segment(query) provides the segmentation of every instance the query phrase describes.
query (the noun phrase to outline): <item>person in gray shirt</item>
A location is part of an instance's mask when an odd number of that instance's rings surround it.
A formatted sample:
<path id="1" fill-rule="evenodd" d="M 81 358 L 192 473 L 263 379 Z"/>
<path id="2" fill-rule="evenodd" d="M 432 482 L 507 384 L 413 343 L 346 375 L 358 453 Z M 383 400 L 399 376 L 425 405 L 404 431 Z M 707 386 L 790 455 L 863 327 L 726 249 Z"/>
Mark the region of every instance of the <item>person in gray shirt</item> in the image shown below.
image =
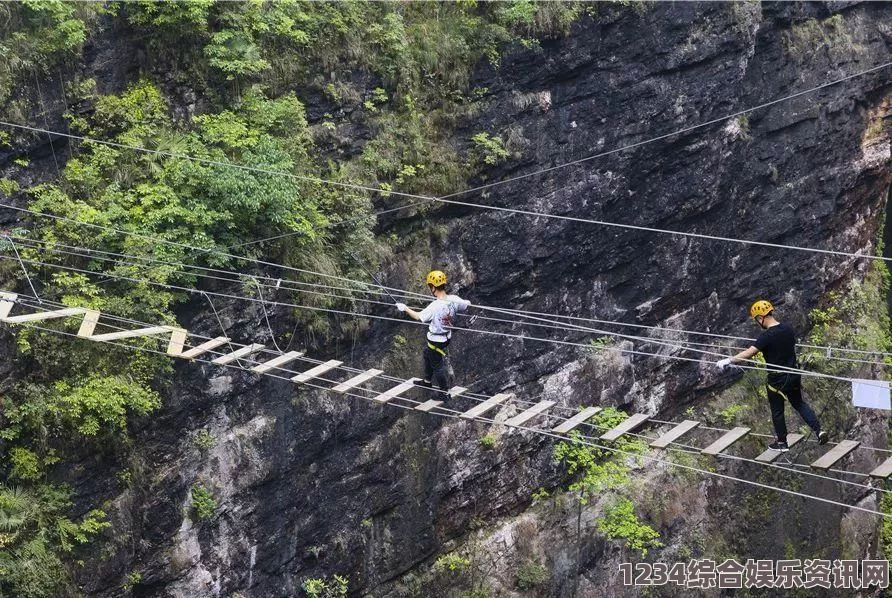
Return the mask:
<path id="1" fill-rule="evenodd" d="M 435 270 L 428 273 L 426 280 L 429 290 L 436 299 L 420 312 L 414 310 L 402 303 L 396 303 L 396 308 L 416 320 L 429 324 L 427 334 L 427 345 L 424 350 L 424 375 L 422 385 L 431 388 L 435 384 L 444 392 L 448 392 L 451 383 L 448 360 L 448 347 L 451 337 L 451 327 L 457 313 L 468 309 L 471 303 L 455 295 L 446 294 L 447 277 L 442 271 Z"/>

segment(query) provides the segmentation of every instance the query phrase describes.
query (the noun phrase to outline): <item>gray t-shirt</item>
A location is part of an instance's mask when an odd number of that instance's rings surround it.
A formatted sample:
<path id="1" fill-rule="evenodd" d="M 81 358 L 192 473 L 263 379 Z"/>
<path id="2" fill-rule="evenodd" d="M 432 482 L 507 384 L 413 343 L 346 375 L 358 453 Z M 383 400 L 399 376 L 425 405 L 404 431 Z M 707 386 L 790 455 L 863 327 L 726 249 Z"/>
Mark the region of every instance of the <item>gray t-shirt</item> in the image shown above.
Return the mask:
<path id="1" fill-rule="evenodd" d="M 427 335 L 428 340 L 436 342 L 446 342 L 451 336 L 451 328 L 453 319 L 458 312 L 466 310 L 471 302 L 462 299 L 456 295 L 448 295 L 443 299 L 436 299 L 420 312 L 420 321 L 430 324 Z"/>

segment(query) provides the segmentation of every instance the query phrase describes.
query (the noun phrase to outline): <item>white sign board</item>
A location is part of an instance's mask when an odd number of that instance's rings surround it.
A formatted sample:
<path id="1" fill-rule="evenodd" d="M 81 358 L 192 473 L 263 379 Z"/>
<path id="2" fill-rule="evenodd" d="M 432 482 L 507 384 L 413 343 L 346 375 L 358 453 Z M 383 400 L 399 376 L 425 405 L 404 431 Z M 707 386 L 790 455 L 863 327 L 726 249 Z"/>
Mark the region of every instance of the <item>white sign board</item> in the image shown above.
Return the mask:
<path id="1" fill-rule="evenodd" d="M 890 386 L 888 381 L 852 379 L 852 402 L 855 407 L 862 407 L 887 410 L 892 410 L 892 399 L 890 399 Z"/>

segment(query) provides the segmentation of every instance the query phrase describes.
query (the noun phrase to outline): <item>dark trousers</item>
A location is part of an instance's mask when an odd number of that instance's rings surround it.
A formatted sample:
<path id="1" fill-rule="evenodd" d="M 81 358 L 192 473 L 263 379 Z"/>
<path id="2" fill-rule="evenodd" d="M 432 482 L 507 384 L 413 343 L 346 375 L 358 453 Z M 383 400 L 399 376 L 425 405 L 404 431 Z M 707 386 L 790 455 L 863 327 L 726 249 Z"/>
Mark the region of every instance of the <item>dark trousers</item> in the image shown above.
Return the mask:
<path id="1" fill-rule="evenodd" d="M 449 344 L 448 340 L 444 342 L 436 342 L 428 340 L 423 355 L 424 363 L 424 385 L 430 387 L 436 384 L 442 391 L 448 391 L 450 383 L 450 379 L 447 348 Z"/>
<path id="2" fill-rule="evenodd" d="M 785 374 L 781 379 L 769 381 L 767 385 L 767 391 L 773 423 L 778 440 L 786 442 L 787 438 L 787 430 L 784 413 L 786 399 L 793 407 L 816 434 L 821 430 L 820 424 L 813 410 L 801 397 L 801 376 L 797 374 Z"/>

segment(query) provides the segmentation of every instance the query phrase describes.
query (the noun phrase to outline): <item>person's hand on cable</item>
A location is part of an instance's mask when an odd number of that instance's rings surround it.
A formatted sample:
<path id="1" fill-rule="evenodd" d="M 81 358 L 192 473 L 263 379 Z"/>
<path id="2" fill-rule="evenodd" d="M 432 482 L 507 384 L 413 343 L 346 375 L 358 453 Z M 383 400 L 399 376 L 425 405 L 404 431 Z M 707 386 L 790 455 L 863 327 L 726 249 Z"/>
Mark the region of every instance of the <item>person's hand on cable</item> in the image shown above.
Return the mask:
<path id="1" fill-rule="evenodd" d="M 407 308 L 406 304 L 398 302 L 394 304 L 396 308 L 399 312 L 405 312 Z"/>
<path id="2" fill-rule="evenodd" d="M 729 368 L 732 367 L 733 363 L 732 358 L 725 358 L 716 362 L 716 366 L 718 367 L 720 371 L 724 371 Z"/>

